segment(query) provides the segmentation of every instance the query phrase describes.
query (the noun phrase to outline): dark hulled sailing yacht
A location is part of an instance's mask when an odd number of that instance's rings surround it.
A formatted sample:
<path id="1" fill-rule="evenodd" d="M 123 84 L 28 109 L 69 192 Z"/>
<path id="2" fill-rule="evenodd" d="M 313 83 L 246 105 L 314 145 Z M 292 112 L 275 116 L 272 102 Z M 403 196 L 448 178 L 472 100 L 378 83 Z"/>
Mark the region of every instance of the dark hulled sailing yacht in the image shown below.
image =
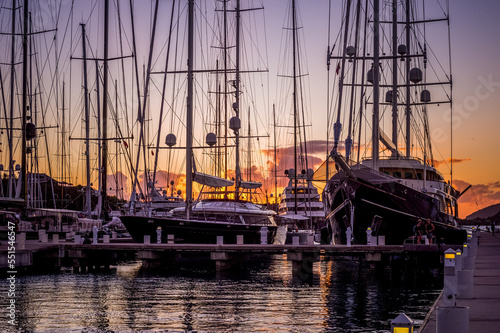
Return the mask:
<path id="1" fill-rule="evenodd" d="M 335 164 L 336 173 L 328 180 L 323 193 L 323 199 L 327 213 L 327 224 L 322 235 L 328 235 L 324 241 L 336 244 L 346 244 L 348 227 L 352 232 L 352 242 L 366 245 L 367 229 L 371 228 L 372 236 L 385 236 L 385 244 L 402 244 L 414 234 L 413 228 L 419 219 L 430 219 L 436 228 L 434 234 L 438 243 L 461 244 L 466 241 L 466 232 L 458 227 L 458 199 L 462 193 L 453 188 L 434 167 L 428 117 L 428 111 L 439 105 L 451 105 L 451 74 L 436 74 L 436 69 L 443 68 L 430 46 L 431 41 L 436 41 L 424 27 L 430 14 L 410 0 L 390 2 L 381 7 L 379 0 L 367 1 L 347 1 L 344 7 L 344 37 L 337 57 L 330 51 L 327 62 L 334 60 L 337 64 L 338 88 L 338 105 L 334 130 L 334 146 L 329 155 Z M 361 133 L 366 130 L 372 133 L 366 137 L 365 153 L 371 150 L 371 157 L 360 158 L 361 146 Z M 349 120 L 347 130 L 342 133 L 341 119 L 345 111 Z M 358 139 L 357 162 L 350 158 L 356 154 L 353 148 L 353 137 Z M 345 155 L 342 155 L 339 143 L 341 134 L 345 135 Z M 431 88 L 442 89 L 436 94 L 440 100 L 431 101 Z M 439 19 L 434 18 L 428 22 L 448 21 L 449 15 Z M 392 137 L 386 136 L 384 128 L 392 127 Z M 363 113 L 365 104 L 371 112 L 369 116 Z M 381 93 L 385 91 L 385 100 L 380 99 Z M 347 34 L 350 29 L 356 32 L 351 35 Z M 367 128 L 362 128 L 364 120 Z"/>

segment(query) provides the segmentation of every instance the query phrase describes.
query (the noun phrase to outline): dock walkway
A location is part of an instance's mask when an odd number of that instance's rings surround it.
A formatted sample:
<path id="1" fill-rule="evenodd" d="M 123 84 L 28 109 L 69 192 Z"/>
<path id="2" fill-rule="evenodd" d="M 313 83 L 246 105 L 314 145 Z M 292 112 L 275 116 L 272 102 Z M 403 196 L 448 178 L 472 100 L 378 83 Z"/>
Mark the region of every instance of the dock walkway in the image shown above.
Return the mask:
<path id="1" fill-rule="evenodd" d="M 479 333 L 480 332 L 500 332 L 500 313 L 499 309 L 500 301 L 500 234 L 493 235 L 482 231 L 479 235 L 479 245 L 477 250 L 476 261 L 473 280 L 473 298 L 466 299 L 456 298 L 456 306 L 469 306 L 469 332 Z M 436 308 L 442 305 L 443 301 L 440 297 L 431 309 L 424 324 L 418 332 L 421 333 L 436 333 Z"/>

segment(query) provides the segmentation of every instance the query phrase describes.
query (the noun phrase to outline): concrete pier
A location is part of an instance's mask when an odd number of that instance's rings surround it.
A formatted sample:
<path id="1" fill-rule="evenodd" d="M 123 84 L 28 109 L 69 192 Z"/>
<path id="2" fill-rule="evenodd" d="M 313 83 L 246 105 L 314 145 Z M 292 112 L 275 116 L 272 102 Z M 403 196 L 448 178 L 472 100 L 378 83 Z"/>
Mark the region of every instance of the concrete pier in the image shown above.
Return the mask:
<path id="1" fill-rule="evenodd" d="M 498 332 L 500 325 L 500 313 L 499 309 L 500 299 L 500 235 L 493 236 L 491 233 L 479 232 L 479 244 L 477 248 L 474 272 L 473 275 L 473 286 L 472 297 L 456 297 L 456 307 L 469 307 L 469 333 L 484 332 Z M 418 332 L 421 333 L 437 333 L 437 308 L 441 306 L 444 301 L 441 295 L 429 312 L 424 323 Z M 457 318 L 458 323 L 462 318 Z"/>
<path id="2" fill-rule="evenodd" d="M 174 266 L 181 263 L 186 259 L 191 262 L 200 259 L 205 262 L 213 262 L 217 271 L 230 270 L 244 264 L 247 260 L 256 259 L 268 259 L 275 255 L 286 255 L 291 262 L 295 276 L 312 276 L 312 264 L 320 258 L 340 257 L 357 258 L 375 263 L 379 266 L 392 265 L 394 258 L 414 258 L 425 262 L 438 261 L 443 249 L 435 245 L 380 245 L 376 246 L 356 245 L 349 246 L 341 245 L 320 245 L 316 244 L 298 245 L 250 244 L 197 244 L 147 243 L 134 243 L 108 238 L 100 240 L 93 244 L 82 244 L 75 235 L 75 241 L 67 241 L 63 238 L 57 243 L 43 243 L 36 240 L 27 240 L 24 251 L 20 246 L 16 251 L 17 267 L 32 267 L 36 270 L 42 267 L 57 269 L 64 267 L 73 268 L 74 272 L 85 271 L 90 268 L 97 269 L 117 264 L 121 260 L 141 260 L 144 268 L 162 268 Z M 0 248 L 0 259 L 7 256 L 7 244 L 3 242 Z M 7 262 L 0 260 L 0 267 L 7 267 Z"/>

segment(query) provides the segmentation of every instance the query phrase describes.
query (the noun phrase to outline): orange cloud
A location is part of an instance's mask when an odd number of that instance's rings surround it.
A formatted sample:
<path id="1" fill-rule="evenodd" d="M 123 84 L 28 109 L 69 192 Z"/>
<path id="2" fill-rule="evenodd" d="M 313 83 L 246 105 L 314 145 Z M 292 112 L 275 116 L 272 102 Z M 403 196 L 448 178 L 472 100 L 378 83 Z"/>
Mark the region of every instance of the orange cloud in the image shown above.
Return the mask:
<path id="1" fill-rule="evenodd" d="M 464 218 L 478 210 L 497 203 L 500 203 L 500 181 L 483 184 L 475 184 L 459 198 L 459 213 L 461 218 Z M 471 184 L 462 180 L 454 180 L 453 183 L 454 187 L 461 191 L 466 190 L 464 189 Z"/>
<path id="2" fill-rule="evenodd" d="M 462 159 L 454 158 L 453 159 L 449 158 L 448 159 L 442 160 L 431 160 L 430 162 L 437 168 L 442 164 L 447 164 L 452 162 L 453 163 L 460 163 L 464 162 L 471 161 L 471 158 L 466 158 Z"/>

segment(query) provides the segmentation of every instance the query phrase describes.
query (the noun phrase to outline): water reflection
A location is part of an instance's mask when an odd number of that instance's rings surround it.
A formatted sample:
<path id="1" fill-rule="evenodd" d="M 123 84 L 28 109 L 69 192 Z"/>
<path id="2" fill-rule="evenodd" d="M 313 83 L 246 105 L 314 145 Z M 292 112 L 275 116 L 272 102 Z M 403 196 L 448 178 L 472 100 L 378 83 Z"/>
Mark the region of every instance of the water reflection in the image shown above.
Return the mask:
<path id="1" fill-rule="evenodd" d="M 272 260 L 253 263 L 244 271 L 231 274 L 222 279 L 216 279 L 213 271 L 188 270 L 151 273 L 141 270 L 140 263 L 130 263 L 121 265 L 111 272 L 100 274 L 78 274 L 66 273 L 18 277 L 18 321 L 17 332 L 106 332 L 175 331 L 246 332 L 250 331 L 281 332 L 390 332 L 390 321 L 403 311 L 419 324 L 438 295 L 441 281 L 438 272 L 428 270 L 421 272 L 410 271 L 378 270 L 355 261 L 322 261 L 314 264 L 311 283 L 297 283 L 291 273 L 291 263 L 279 256 Z M 9 328 L 3 320 L 0 324 L 0 332 L 6 332 Z M 1 285 L 4 290 L 7 283 L 2 279 Z"/>

